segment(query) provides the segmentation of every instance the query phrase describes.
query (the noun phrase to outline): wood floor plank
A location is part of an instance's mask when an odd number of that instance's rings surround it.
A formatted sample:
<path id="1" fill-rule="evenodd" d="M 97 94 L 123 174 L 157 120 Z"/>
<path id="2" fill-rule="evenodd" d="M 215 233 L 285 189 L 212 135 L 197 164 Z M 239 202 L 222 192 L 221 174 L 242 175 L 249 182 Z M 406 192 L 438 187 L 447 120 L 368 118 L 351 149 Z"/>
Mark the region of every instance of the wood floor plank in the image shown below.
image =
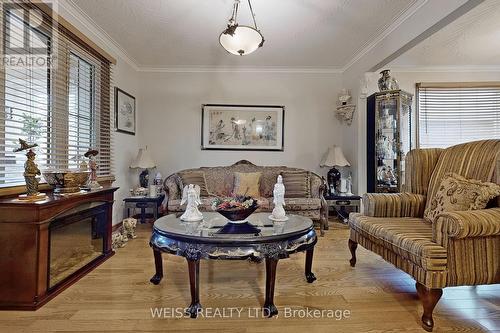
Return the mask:
<path id="1" fill-rule="evenodd" d="M 239 308 L 242 312 L 229 318 L 216 317 L 192 319 L 152 316 L 151 308 L 183 309 L 190 301 L 186 259 L 173 256 L 164 256 L 165 277 L 159 286 L 152 285 L 149 280 L 154 271 L 154 261 L 148 242 L 151 231 L 149 225 L 138 225 L 138 237 L 117 251 L 116 255 L 37 311 L 33 312 L 0 311 L 0 332 L 204 332 L 302 332 L 422 332 L 419 321 L 422 310 L 411 278 L 369 251 L 359 247 L 357 268 L 350 267 L 348 261 L 350 256 L 347 246 L 348 230 L 345 226 L 334 223 L 324 237 L 319 238 L 312 268 L 318 279 L 314 284 L 307 284 L 304 277 L 304 254 L 299 254 L 278 263 L 275 302 L 280 312 L 278 318 L 268 319 L 256 315 L 264 301 L 265 265 L 251 262 L 202 261 L 200 269 L 201 301 L 205 309 L 218 309 Z M 435 311 L 435 332 L 500 332 L 500 285 L 447 288 Z M 301 317 L 308 309 L 322 311 L 349 311 L 349 318 L 315 318 Z M 285 316 L 295 311 L 295 316 Z"/>

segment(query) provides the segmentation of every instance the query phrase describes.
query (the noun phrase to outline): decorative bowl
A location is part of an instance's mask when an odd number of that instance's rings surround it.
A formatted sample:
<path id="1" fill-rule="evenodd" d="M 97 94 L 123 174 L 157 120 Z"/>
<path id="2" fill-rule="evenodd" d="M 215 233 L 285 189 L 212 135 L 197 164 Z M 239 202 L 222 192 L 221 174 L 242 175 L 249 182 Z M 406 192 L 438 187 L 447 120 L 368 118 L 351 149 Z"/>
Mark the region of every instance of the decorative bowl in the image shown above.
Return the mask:
<path id="1" fill-rule="evenodd" d="M 65 169 L 67 170 L 52 170 L 50 169 L 42 171 L 42 175 L 46 182 L 53 187 L 55 193 L 72 193 L 80 191 L 80 188 L 85 186 L 88 182 L 90 174 L 90 170 Z"/>
<path id="2" fill-rule="evenodd" d="M 238 208 L 234 209 L 220 210 L 215 210 L 229 220 L 230 222 L 235 223 L 244 223 L 246 218 L 249 216 L 259 207 L 257 203 L 253 203 L 255 204 L 245 209 Z"/>

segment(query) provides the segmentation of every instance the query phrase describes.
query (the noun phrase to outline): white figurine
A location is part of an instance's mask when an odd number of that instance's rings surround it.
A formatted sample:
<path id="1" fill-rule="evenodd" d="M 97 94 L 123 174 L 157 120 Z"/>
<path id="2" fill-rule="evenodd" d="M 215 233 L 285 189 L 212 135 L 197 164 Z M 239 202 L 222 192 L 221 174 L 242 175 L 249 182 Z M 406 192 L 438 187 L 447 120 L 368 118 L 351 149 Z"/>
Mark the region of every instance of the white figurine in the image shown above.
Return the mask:
<path id="1" fill-rule="evenodd" d="M 203 214 L 198 210 L 198 205 L 202 204 L 201 203 L 200 196 L 200 186 L 191 184 L 185 186 L 183 190 L 183 197 L 182 195 L 181 206 L 187 202 L 185 213 L 181 215 L 180 219 L 183 221 L 191 222 L 203 220 Z"/>
<path id="2" fill-rule="evenodd" d="M 277 182 L 274 186 L 273 195 L 273 202 L 275 206 L 270 217 L 271 220 L 278 221 L 284 221 L 289 220 L 284 209 L 285 202 L 284 198 L 285 192 L 285 187 L 282 181 L 282 176 L 278 174 Z"/>

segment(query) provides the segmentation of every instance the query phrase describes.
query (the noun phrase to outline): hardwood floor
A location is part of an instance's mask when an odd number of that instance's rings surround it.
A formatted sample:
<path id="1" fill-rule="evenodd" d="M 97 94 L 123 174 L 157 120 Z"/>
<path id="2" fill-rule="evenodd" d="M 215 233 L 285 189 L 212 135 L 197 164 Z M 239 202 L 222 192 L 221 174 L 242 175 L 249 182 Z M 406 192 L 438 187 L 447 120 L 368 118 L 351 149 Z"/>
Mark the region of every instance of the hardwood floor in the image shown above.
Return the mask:
<path id="1" fill-rule="evenodd" d="M 190 300 L 187 265 L 183 258 L 164 255 L 165 277 L 158 286 L 148 282 L 154 272 L 153 254 L 148 245 L 150 225 L 139 225 L 137 238 L 132 240 L 113 257 L 36 312 L 0 311 L 0 332 L 45 332 L 49 331 L 136 332 L 157 331 L 190 332 L 423 332 L 419 323 L 422 311 L 412 279 L 375 255 L 359 247 L 357 254 L 358 259 L 356 268 L 349 267 L 348 228 L 332 222 L 331 227 L 319 240 L 314 254 L 313 271 L 318 279 L 310 285 L 304 280 L 304 253 L 278 263 L 275 303 L 280 311 L 278 318 L 253 318 L 264 301 L 265 265 L 242 261 L 203 261 L 200 268 L 201 302 L 205 309 L 221 310 L 220 317 L 214 312 L 212 318 L 152 318 L 151 308 L 182 308 L 188 305 Z M 500 284 L 490 286 L 447 288 L 434 313 L 435 332 L 500 332 Z M 285 311 L 305 309 L 350 310 L 350 318 L 338 320 L 334 318 L 285 318 Z M 231 307 L 243 309 L 239 318 L 235 310 L 233 318 L 221 318 L 223 309 L 228 316 Z"/>

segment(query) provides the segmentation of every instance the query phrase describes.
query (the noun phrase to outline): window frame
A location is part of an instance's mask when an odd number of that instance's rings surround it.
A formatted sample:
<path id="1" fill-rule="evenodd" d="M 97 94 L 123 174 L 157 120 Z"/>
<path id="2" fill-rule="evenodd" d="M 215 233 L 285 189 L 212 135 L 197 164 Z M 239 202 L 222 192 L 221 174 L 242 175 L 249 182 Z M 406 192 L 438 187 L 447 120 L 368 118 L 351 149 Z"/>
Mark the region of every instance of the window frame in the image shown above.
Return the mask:
<path id="1" fill-rule="evenodd" d="M 415 84 L 415 137 L 416 149 L 422 149 L 421 144 L 420 130 L 421 126 L 420 119 L 420 89 L 425 88 L 441 88 L 445 89 L 447 88 L 451 89 L 470 88 L 500 88 L 500 81 L 475 81 L 471 82 L 419 82 Z"/>

